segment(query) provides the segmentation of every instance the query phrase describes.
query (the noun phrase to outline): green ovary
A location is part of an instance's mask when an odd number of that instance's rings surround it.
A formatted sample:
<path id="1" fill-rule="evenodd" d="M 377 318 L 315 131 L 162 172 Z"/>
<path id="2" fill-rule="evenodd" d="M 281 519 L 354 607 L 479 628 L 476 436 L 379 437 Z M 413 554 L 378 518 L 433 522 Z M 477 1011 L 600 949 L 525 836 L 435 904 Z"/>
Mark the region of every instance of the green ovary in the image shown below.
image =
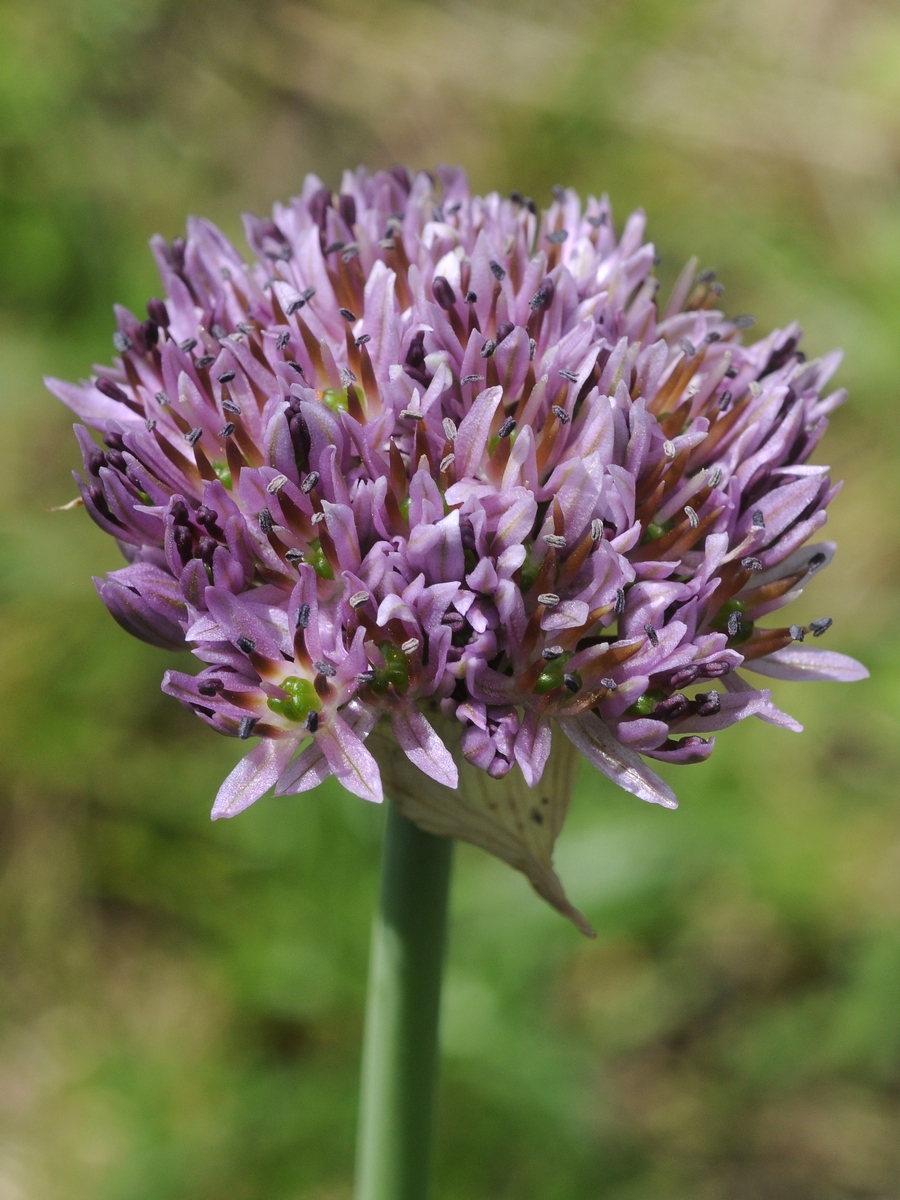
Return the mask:
<path id="1" fill-rule="evenodd" d="M 226 489 L 232 489 L 232 478 L 231 471 L 227 464 L 220 461 L 215 461 L 211 464 L 217 477 Z"/>
<path id="2" fill-rule="evenodd" d="M 299 723 L 305 721 L 310 711 L 321 709 L 321 703 L 311 682 L 304 677 L 290 676 L 279 685 L 287 695 L 286 699 L 269 698 L 266 703 L 270 709 L 290 721 Z"/>
<path id="3" fill-rule="evenodd" d="M 392 684 L 397 692 L 403 694 L 409 689 L 409 664 L 406 655 L 392 643 L 386 641 L 378 644 L 385 663 L 384 667 L 376 669 L 376 676 L 371 685 L 372 690 L 379 695 L 385 694 L 388 688 Z"/>
<path id="4" fill-rule="evenodd" d="M 569 653 L 565 653 L 559 657 L 547 662 L 533 689 L 536 694 L 544 694 L 564 685 L 565 663 L 573 656 Z"/>
<path id="5" fill-rule="evenodd" d="M 312 541 L 309 546 L 309 550 L 306 561 L 310 563 L 319 577 L 328 580 L 334 580 L 334 575 L 333 568 L 321 548 L 320 540 L 317 538 Z"/>
<path id="6" fill-rule="evenodd" d="M 657 704 L 666 697 L 666 693 L 657 689 L 650 689 L 638 698 L 626 711 L 628 716 L 639 717 L 646 717 L 651 715 Z"/>
<path id="7" fill-rule="evenodd" d="M 346 412 L 348 407 L 348 397 L 346 389 L 339 390 L 331 389 L 326 389 L 322 392 L 321 397 L 324 403 L 335 412 Z"/>

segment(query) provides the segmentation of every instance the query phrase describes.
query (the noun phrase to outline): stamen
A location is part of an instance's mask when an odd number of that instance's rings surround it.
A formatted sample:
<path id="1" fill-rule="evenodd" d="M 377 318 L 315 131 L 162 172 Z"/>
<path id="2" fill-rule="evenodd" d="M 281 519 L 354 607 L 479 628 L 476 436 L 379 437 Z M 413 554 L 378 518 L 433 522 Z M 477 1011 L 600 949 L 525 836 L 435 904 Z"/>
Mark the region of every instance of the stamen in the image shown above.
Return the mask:
<path id="1" fill-rule="evenodd" d="M 234 433 L 236 429 L 235 423 L 229 421 L 219 432 L 219 436 L 224 439 L 231 437 Z"/>
<path id="2" fill-rule="evenodd" d="M 578 378 L 577 373 L 568 369 L 563 368 L 558 371 L 558 374 L 563 378 L 570 382 L 576 382 Z"/>
<path id="3" fill-rule="evenodd" d="M 449 453 L 440 461 L 440 471 L 446 471 L 455 460 L 455 454 Z"/>
<path id="4" fill-rule="evenodd" d="M 425 414 L 421 410 L 406 408 L 400 411 L 399 416 L 402 417 L 418 420 L 424 419 Z"/>
<path id="5" fill-rule="evenodd" d="M 287 360 L 287 365 L 295 371 L 302 376 L 305 374 L 304 369 L 302 365 L 294 360 Z"/>
<path id="6" fill-rule="evenodd" d="M 308 731 L 314 735 L 317 731 L 319 726 L 320 718 L 319 712 L 312 708 L 307 715 L 305 722 L 305 726 Z"/>
<path id="7" fill-rule="evenodd" d="M 498 436 L 500 439 L 504 439 L 510 436 L 516 427 L 516 422 L 514 418 L 510 416 L 502 424 L 498 432 Z"/>
<path id="8" fill-rule="evenodd" d="M 337 672 L 336 668 L 331 664 L 324 660 L 318 660 L 313 664 L 317 672 L 327 678 L 331 678 L 335 676 Z"/>
<path id="9" fill-rule="evenodd" d="M 241 408 L 233 401 L 229 399 L 222 399 L 222 408 L 227 412 L 234 415 L 241 415 Z"/>
<path id="10" fill-rule="evenodd" d="M 791 625 L 789 628 L 789 632 L 794 642 L 804 642 L 805 630 L 800 625 Z"/>
<path id="11" fill-rule="evenodd" d="M 198 684 L 198 694 L 208 697 L 214 696 L 224 688 L 224 681 L 218 678 L 214 678 L 204 681 Z"/>
<path id="12" fill-rule="evenodd" d="M 555 286 L 552 281 L 548 276 L 542 283 L 529 302 L 529 306 L 533 312 L 549 308 L 552 302 L 555 290 Z"/>
<path id="13" fill-rule="evenodd" d="M 240 721 L 238 731 L 238 735 L 239 739 L 244 740 L 248 739 L 251 735 L 254 728 L 258 721 L 258 718 L 249 716 L 243 716 Z"/>
<path id="14" fill-rule="evenodd" d="M 751 520 L 753 528 L 764 529 L 765 527 L 765 519 L 762 510 L 758 509 L 753 512 Z"/>
<path id="15" fill-rule="evenodd" d="M 658 646 L 659 640 L 657 632 L 650 623 L 646 623 L 643 628 L 651 644 L 654 648 Z"/>
<path id="16" fill-rule="evenodd" d="M 258 521 L 262 532 L 265 534 L 271 533 L 274 527 L 274 522 L 271 513 L 267 508 L 262 508 L 258 515 Z"/>
<path id="17" fill-rule="evenodd" d="M 373 682 L 377 677 L 377 673 L 374 668 L 370 668 L 356 675 L 356 681 L 361 684 L 365 684 Z"/>
<path id="18" fill-rule="evenodd" d="M 490 260 L 489 265 L 492 274 L 497 281 L 502 281 L 506 275 L 506 271 L 500 264 L 493 260 Z"/>
<path id="19" fill-rule="evenodd" d="M 288 316 L 292 315 L 305 305 L 306 301 L 299 297 L 289 303 L 285 311 Z"/>
<path id="20" fill-rule="evenodd" d="M 833 624 L 833 619 L 829 617 L 823 617 L 810 622 L 809 627 L 814 637 L 818 637 L 825 633 Z"/>
<path id="21" fill-rule="evenodd" d="M 366 344 L 372 340 L 371 334 L 364 333 L 355 339 L 355 344 L 357 347 L 361 347 Z"/>
<path id="22" fill-rule="evenodd" d="M 760 571 L 763 569 L 763 565 L 760 559 L 755 557 L 750 556 L 741 559 L 741 565 L 744 569 L 752 571 Z"/>
<path id="23" fill-rule="evenodd" d="M 464 385 L 481 381 L 484 379 L 484 375 L 480 374 L 470 374 L 462 378 L 461 383 Z"/>
<path id="24" fill-rule="evenodd" d="M 304 562 L 304 556 L 303 551 L 297 548 L 291 548 L 286 551 L 285 558 L 288 562 L 294 564 Z"/>
<path id="25" fill-rule="evenodd" d="M 237 647 L 246 654 L 250 654 L 254 652 L 256 648 L 256 642 L 251 638 L 244 636 L 237 637 L 236 643 Z"/>
<path id="26" fill-rule="evenodd" d="M 216 355 L 207 354 L 202 356 L 196 360 L 196 366 L 199 368 L 205 368 L 211 365 L 215 362 Z"/>
<path id="27" fill-rule="evenodd" d="M 562 229 L 550 233 L 546 236 L 546 240 L 551 244 L 556 245 L 564 243 L 568 236 L 568 231 Z"/>
<path id="28" fill-rule="evenodd" d="M 733 397 L 731 390 L 724 390 L 718 402 L 718 407 L 720 411 L 725 412 L 729 406 Z"/>
<path id="29" fill-rule="evenodd" d="M 688 357 L 693 357 L 696 353 L 696 348 L 692 342 L 687 337 L 683 337 L 678 344 Z"/>
<path id="30" fill-rule="evenodd" d="M 823 566 L 827 560 L 826 554 L 819 552 L 811 557 L 808 563 L 808 569 L 812 571 L 816 570 Z"/>
<path id="31" fill-rule="evenodd" d="M 709 693 L 698 693 L 695 698 L 699 702 L 697 710 L 698 715 L 703 716 L 711 716 L 717 714 L 721 708 L 721 698 L 718 692 L 714 691 Z"/>
<path id="32" fill-rule="evenodd" d="M 163 407 L 164 407 L 170 404 L 169 398 L 164 391 L 158 391 L 155 395 L 157 402 Z"/>
<path id="33" fill-rule="evenodd" d="M 227 370 L 217 377 L 218 383 L 227 383 L 232 381 L 236 377 L 236 373 L 232 370 Z"/>
<path id="34" fill-rule="evenodd" d="M 195 446 L 202 436 L 203 430 L 199 427 L 195 427 L 188 432 L 184 437 L 191 447 Z"/>
<path id="35" fill-rule="evenodd" d="M 668 459 L 672 460 L 676 457 L 677 451 L 675 444 L 670 440 L 665 440 L 663 444 L 663 450 L 665 455 Z"/>
<path id="36" fill-rule="evenodd" d="M 408 655 L 413 653 L 418 649 L 420 644 L 419 639 L 412 637 L 404 642 L 401 646 L 403 653 Z"/>
<path id="37" fill-rule="evenodd" d="M 297 613 L 296 624 L 296 628 L 301 629 L 307 629 L 310 617 L 310 605 L 305 603 L 300 605 Z"/>
<path id="38" fill-rule="evenodd" d="M 563 683 L 566 689 L 572 694 L 577 694 L 581 687 L 581 683 L 576 675 L 569 673 L 565 673 L 563 677 Z"/>
<path id="39" fill-rule="evenodd" d="M 561 646 L 553 646 L 547 647 L 542 651 L 542 658 L 547 661 L 553 661 L 559 658 L 563 655 L 564 651 Z"/>
<path id="40" fill-rule="evenodd" d="M 442 423 L 443 429 L 447 438 L 451 442 L 455 440 L 457 433 L 457 427 L 454 421 L 449 417 L 445 417 Z"/>
<path id="41" fill-rule="evenodd" d="M 617 690 L 618 685 L 615 680 L 608 677 L 605 677 L 600 680 L 601 685 L 609 691 L 613 692 Z"/>
<path id="42" fill-rule="evenodd" d="M 303 494 L 308 495 L 316 486 L 320 479 L 320 473 L 315 470 L 306 475 L 300 485 L 300 489 Z"/>
<path id="43" fill-rule="evenodd" d="M 551 409 L 552 413 L 564 427 L 570 423 L 570 418 L 567 412 L 560 405 L 553 405 Z"/>
<path id="44" fill-rule="evenodd" d="M 434 277 L 432 284 L 432 291 L 436 302 L 443 310 L 448 311 L 453 308 L 456 302 L 456 295 L 449 281 L 443 276 L 438 275 Z"/>
<path id="45" fill-rule="evenodd" d="M 488 358 L 492 356 L 496 348 L 496 342 L 492 339 L 487 339 L 483 344 L 480 350 L 480 354 L 482 358 Z"/>
<path id="46" fill-rule="evenodd" d="M 563 535 L 547 534 L 542 537 L 546 544 L 554 548 L 561 549 L 566 547 L 566 539 Z"/>
<path id="47" fill-rule="evenodd" d="M 624 612 L 626 604 L 625 590 L 621 587 L 616 590 L 616 599 L 614 605 L 614 613 L 617 617 L 622 615 Z"/>
<path id="48" fill-rule="evenodd" d="M 755 317 L 748 315 L 741 315 L 734 318 L 732 322 L 735 328 L 740 329 L 749 328 L 755 324 Z"/>
<path id="49" fill-rule="evenodd" d="M 477 302 L 477 294 L 472 291 L 466 293 L 465 299 L 466 303 L 473 304 Z"/>
<path id="50" fill-rule="evenodd" d="M 179 345 L 179 349 L 186 353 L 188 353 L 196 347 L 197 343 L 197 338 L 188 338 L 178 344 Z"/>
<path id="51" fill-rule="evenodd" d="M 691 528 L 695 529 L 699 526 L 700 520 L 696 511 L 691 505 L 685 505 L 684 510 Z"/>
<path id="52" fill-rule="evenodd" d="M 536 340 L 533 338 L 529 338 L 529 361 L 533 361 L 535 356 L 536 348 Z"/>
<path id="53" fill-rule="evenodd" d="M 591 537 L 594 542 L 601 540 L 603 535 L 603 521 L 599 518 L 594 518 L 591 523 Z"/>
<path id="54" fill-rule="evenodd" d="M 366 591 L 359 591 L 351 596 L 348 602 L 351 608 L 355 609 L 364 605 L 370 599 L 370 593 Z"/>
<path id="55" fill-rule="evenodd" d="M 553 607 L 560 603 L 560 597 L 554 593 L 542 593 L 537 598 L 538 603 L 543 605 L 546 607 Z"/>
<path id="56" fill-rule="evenodd" d="M 728 616 L 727 625 L 727 630 L 729 638 L 736 638 L 741 634 L 743 626 L 742 617 L 740 612 L 735 611 Z"/>
<path id="57" fill-rule="evenodd" d="M 286 348 L 290 341 L 292 335 L 286 331 L 280 334 L 276 340 L 276 350 L 282 351 Z"/>
<path id="58" fill-rule="evenodd" d="M 349 323 L 355 323 L 357 319 L 356 315 L 351 310 L 344 308 L 339 308 L 339 313 L 342 318 Z"/>
<path id="59" fill-rule="evenodd" d="M 115 349 L 120 353 L 125 353 L 132 348 L 132 342 L 129 336 L 123 332 L 117 331 L 113 336 L 112 340 Z"/>
<path id="60" fill-rule="evenodd" d="M 281 490 L 288 481 L 288 477 L 282 474 L 278 474 L 266 485 L 266 491 L 270 494 L 275 494 Z"/>

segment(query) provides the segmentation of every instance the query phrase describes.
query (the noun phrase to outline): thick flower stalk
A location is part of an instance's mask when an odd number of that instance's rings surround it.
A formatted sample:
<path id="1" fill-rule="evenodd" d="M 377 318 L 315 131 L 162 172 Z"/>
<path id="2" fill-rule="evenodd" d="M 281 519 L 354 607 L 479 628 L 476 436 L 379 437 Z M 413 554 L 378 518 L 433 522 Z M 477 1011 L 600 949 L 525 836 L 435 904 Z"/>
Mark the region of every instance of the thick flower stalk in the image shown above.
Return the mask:
<path id="1" fill-rule="evenodd" d="M 539 891 L 574 918 L 549 863 L 574 776 L 569 743 L 614 781 L 643 799 L 674 807 L 674 793 L 644 762 L 697 763 L 712 753 L 715 732 L 749 716 L 799 730 L 740 670 L 794 680 L 859 679 L 866 671 L 851 659 L 813 644 L 832 622 L 826 618 L 782 625 L 774 617 L 833 556 L 832 542 L 812 543 L 836 490 L 826 468 L 808 461 L 844 392 L 823 393 L 840 355 L 806 361 L 796 325 L 743 345 L 744 318 L 728 319 L 716 306 L 722 289 L 689 263 L 662 310 L 642 213 L 634 213 L 617 238 L 608 203 L 560 189 L 545 213 L 521 195 L 474 197 L 457 169 L 411 175 L 397 168 L 387 174 L 347 173 L 337 194 L 314 178 L 269 221 L 244 220 L 256 261 L 248 263 L 212 224 L 192 218 L 186 240 L 152 241 L 165 293 L 142 320 L 117 307 L 116 363 L 78 386 L 50 379 L 47 384 L 91 429 L 76 427 L 85 462 L 78 488 L 91 517 L 117 540 L 130 563 L 96 584 L 112 615 L 133 634 L 161 647 L 190 647 L 205 666 L 197 675 L 168 671 L 162 686 L 223 734 L 260 740 L 222 785 L 212 815 L 233 816 L 267 792 L 303 792 L 333 774 L 353 793 L 378 802 L 384 773 L 395 799 L 425 828 L 477 841 L 526 871 Z"/>

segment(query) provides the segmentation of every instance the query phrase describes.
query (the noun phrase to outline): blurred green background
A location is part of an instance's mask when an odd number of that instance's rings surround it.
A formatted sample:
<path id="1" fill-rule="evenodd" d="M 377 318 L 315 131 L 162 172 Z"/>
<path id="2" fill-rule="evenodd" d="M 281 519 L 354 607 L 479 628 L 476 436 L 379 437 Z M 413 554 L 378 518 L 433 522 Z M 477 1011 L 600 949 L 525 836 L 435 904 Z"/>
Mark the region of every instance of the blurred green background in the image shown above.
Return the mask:
<path id="1" fill-rule="evenodd" d="M 382 814 L 329 785 L 309 796 L 264 801 L 235 821 L 209 825 L 209 803 L 239 751 L 158 692 L 167 655 L 128 639 L 104 612 L 88 578 L 118 565 L 115 547 L 81 512 L 49 513 L 75 494 L 69 473 L 78 460 L 67 413 L 41 389 L 43 372 L 77 379 L 111 356 L 112 302 L 138 308 L 157 290 L 146 238 L 180 233 L 187 212 L 208 214 L 239 240 L 241 209 L 263 211 L 314 171 L 334 186 L 344 165 L 464 163 L 477 190 L 518 188 L 547 204 L 553 183 L 610 193 L 619 219 L 643 204 L 668 282 L 691 253 L 721 273 L 729 313 L 754 312 L 762 330 L 800 318 L 811 354 L 843 345 L 852 403 L 836 415 L 823 456 L 847 482 L 829 525 L 842 550 L 792 619 L 835 616 L 828 645 L 863 658 L 873 679 L 853 687 L 783 685 L 776 695 L 807 727 L 800 737 L 751 721 L 724 734 L 710 763 L 670 773 L 683 800 L 677 814 L 647 807 L 585 770 L 558 856 L 562 876 L 600 934 L 589 943 L 534 897 L 521 877 L 469 847 L 458 854 L 446 999 L 435 1200 L 895 1200 L 900 1194 L 900 646 L 898 627 L 900 468 L 900 11 L 887 0 L 626 0 L 460 4 L 375 1 L 7 0 L 0 7 L 0 612 L 0 954 L 0 1200 L 349 1200 L 368 930 L 377 879 Z"/>

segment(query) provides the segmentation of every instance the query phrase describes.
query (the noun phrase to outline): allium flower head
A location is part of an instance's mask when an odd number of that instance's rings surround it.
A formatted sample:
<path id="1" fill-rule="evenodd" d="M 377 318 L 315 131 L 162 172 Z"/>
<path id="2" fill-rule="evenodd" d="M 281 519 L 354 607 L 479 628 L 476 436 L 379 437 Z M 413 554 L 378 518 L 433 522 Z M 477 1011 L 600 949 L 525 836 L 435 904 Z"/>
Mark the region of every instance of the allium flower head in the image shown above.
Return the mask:
<path id="1" fill-rule="evenodd" d="M 116 363 L 78 386 L 50 379 L 47 384 L 101 439 L 76 426 L 85 466 L 77 481 L 88 513 L 121 545 L 129 564 L 96 585 L 119 624 L 155 646 L 191 649 L 206 666 L 196 675 L 170 670 L 162 685 L 220 733 L 259 740 L 218 792 L 213 816 L 233 816 L 274 786 L 281 795 L 305 791 L 333 774 L 353 793 L 381 801 L 383 775 L 395 800 L 424 827 L 476 841 L 525 871 L 542 895 L 583 924 L 562 893 L 549 858 L 566 809 L 578 751 L 619 785 L 642 798 L 673 808 L 674 793 L 644 762 L 696 763 L 710 755 L 716 731 L 751 715 L 794 730 L 800 727 L 737 669 L 789 679 L 860 679 L 866 671 L 851 659 L 812 644 L 831 624 L 827 618 L 786 625 L 770 620 L 833 556 L 832 542 L 812 543 L 838 487 L 809 459 L 844 392 L 822 393 L 840 355 L 806 361 L 796 325 L 745 346 L 743 318 L 729 319 L 716 307 L 721 288 L 689 263 L 663 309 L 640 211 L 616 235 L 608 203 L 560 189 L 545 213 L 520 195 L 473 197 L 459 170 L 347 174 L 337 194 L 315 177 L 268 221 L 245 217 L 249 264 L 212 224 L 191 218 L 185 240 L 152 240 L 166 298 L 149 301 L 145 321 L 117 307 Z"/>

